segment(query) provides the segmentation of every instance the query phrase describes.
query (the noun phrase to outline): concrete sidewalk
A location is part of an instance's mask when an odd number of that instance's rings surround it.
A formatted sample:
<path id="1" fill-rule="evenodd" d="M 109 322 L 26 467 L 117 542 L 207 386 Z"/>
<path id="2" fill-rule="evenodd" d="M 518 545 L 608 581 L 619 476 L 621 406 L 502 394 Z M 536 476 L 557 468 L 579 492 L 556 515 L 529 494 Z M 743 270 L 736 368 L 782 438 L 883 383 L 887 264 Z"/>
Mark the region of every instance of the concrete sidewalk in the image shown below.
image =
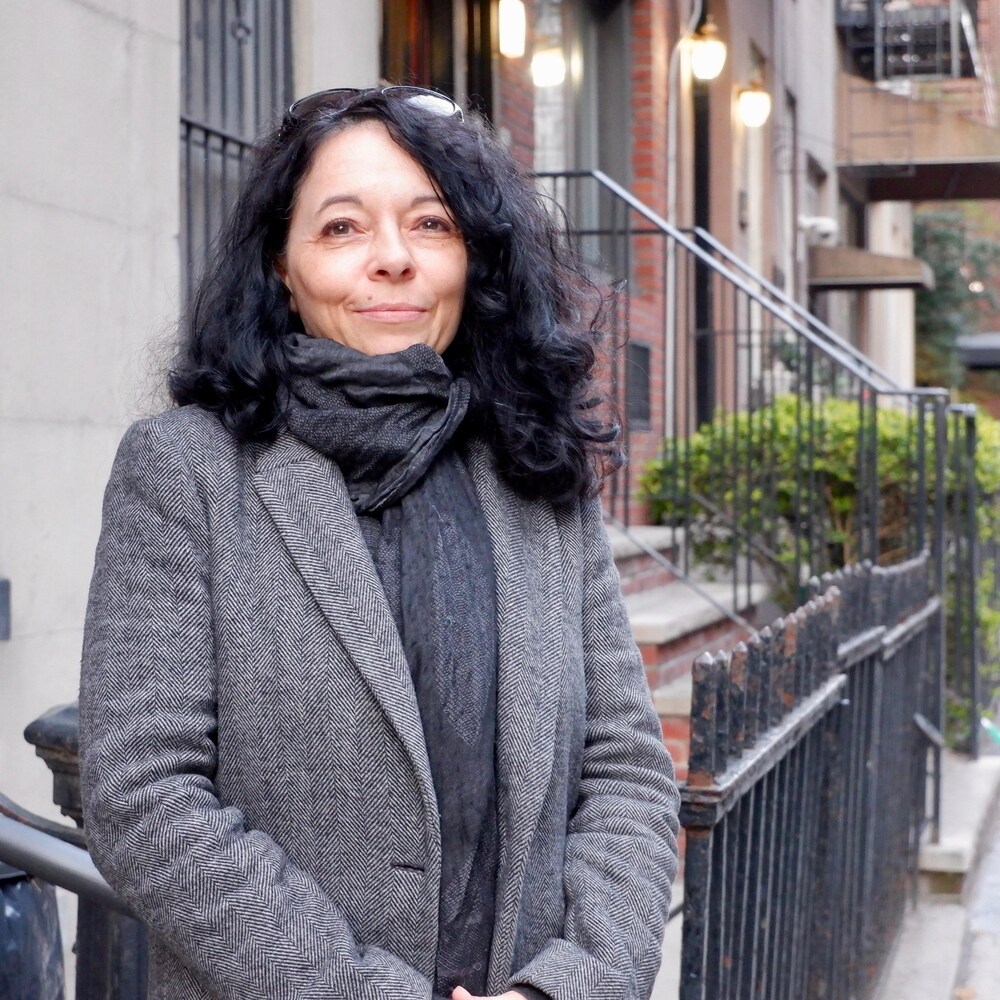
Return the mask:
<path id="1" fill-rule="evenodd" d="M 663 945 L 663 959 L 659 973 L 655 981 L 650 1000 L 677 1000 L 679 995 L 680 979 L 682 930 L 683 918 L 679 915 L 667 923 Z M 681 878 L 675 883 L 672 909 L 683 902 L 683 879 Z"/>
<path id="2" fill-rule="evenodd" d="M 916 905 L 909 908 L 899 937 L 874 1000 L 1000 1000 L 1000 830 L 996 819 L 1000 800 L 1000 756 L 983 756 L 976 762 L 947 752 L 943 760 L 942 795 L 942 835 L 939 845 L 926 844 L 921 851 L 921 891 Z"/>

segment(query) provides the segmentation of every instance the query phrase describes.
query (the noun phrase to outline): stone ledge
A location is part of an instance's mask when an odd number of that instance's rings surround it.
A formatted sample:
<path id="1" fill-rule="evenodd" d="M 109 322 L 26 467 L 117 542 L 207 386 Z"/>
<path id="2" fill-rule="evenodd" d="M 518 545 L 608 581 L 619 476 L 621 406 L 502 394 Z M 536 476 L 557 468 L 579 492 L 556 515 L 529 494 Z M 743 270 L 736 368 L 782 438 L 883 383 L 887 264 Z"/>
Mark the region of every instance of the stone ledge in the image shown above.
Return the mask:
<path id="1" fill-rule="evenodd" d="M 963 874 L 969 871 L 974 854 L 972 836 L 947 838 L 936 844 L 926 844 L 921 847 L 919 861 L 921 871 L 930 873 Z"/>
<path id="2" fill-rule="evenodd" d="M 961 891 L 969 877 L 975 872 L 1000 804 L 1000 756 L 984 755 L 975 761 L 950 751 L 945 751 L 942 760 L 942 828 L 940 841 L 934 844 L 926 836 L 920 847 L 919 860 L 920 871 L 927 875 L 930 888 L 940 887 L 946 892 Z"/>

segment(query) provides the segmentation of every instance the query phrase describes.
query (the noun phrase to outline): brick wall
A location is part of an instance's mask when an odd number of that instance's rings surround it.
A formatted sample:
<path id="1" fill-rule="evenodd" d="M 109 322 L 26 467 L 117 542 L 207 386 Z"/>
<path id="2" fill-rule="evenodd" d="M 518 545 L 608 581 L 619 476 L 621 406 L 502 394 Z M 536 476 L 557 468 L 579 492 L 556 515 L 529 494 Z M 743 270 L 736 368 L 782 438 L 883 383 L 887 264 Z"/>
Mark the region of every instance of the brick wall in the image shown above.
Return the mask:
<path id="1" fill-rule="evenodd" d="M 667 109 L 669 58 L 673 40 L 671 35 L 672 5 L 665 0 L 634 0 L 632 7 L 632 49 L 631 86 L 633 108 L 632 125 L 633 163 L 633 192 L 645 203 L 662 214 L 666 209 L 667 145 Z"/>
<path id="2" fill-rule="evenodd" d="M 632 63 L 630 73 L 631 100 L 632 192 L 661 216 L 667 209 L 668 88 L 670 55 L 677 31 L 674 7 L 668 0 L 631 0 Z M 632 489 L 643 465 L 658 454 L 666 425 L 666 407 L 674 403 L 667 396 L 674 389 L 664 384 L 666 311 L 675 306 L 665 301 L 666 269 L 666 242 L 661 236 L 637 237 L 632 248 L 633 272 L 627 293 L 631 338 L 650 347 L 650 377 L 651 419 L 649 428 L 631 427 L 627 443 L 634 474 L 630 479 Z M 534 153 L 533 86 L 530 75 L 531 28 L 537 20 L 538 0 L 528 0 L 527 7 L 529 38 L 524 59 L 499 58 L 497 78 L 496 124 L 509 133 L 513 152 L 522 164 L 531 168 Z M 631 496 L 627 515 L 634 524 L 647 521 L 646 507 Z M 618 396 L 619 406 L 624 409 L 624 384 Z M 632 218 L 633 225 L 643 225 L 642 219 Z M 686 358 L 678 356 L 677 361 L 682 367 Z M 579 164 L 587 168 L 598 164 Z"/>
<path id="3" fill-rule="evenodd" d="M 530 170 L 534 165 L 534 88 L 530 71 L 530 64 L 532 48 L 532 27 L 536 22 L 538 0 L 526 0 L 527 34 L 525 56 L 521 58 L 497 57 L 495 125 L 509 134 L 513 154 L 521 165 Z"/>

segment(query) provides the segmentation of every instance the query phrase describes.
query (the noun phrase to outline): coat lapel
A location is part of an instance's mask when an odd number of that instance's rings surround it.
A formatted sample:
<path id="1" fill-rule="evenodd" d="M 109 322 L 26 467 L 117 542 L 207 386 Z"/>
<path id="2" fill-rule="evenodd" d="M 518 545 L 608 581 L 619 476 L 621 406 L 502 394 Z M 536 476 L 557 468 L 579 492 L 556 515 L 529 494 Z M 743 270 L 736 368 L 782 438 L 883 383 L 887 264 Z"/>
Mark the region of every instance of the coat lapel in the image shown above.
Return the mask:
<path id="1" fill-rule="evenodd" d="M 563 600 L 558 527 L 550 504 L 524 502 L 498 478 L 487 447 L 473 442 L 466 457 L 491 538 L 497 586 L 498 665 L 497 774 L 500 839 L 500 865 L 495 928 L 488 981 L 496 987 L 509 976 L 528 855 L 551 776 L 563 654 Z M 339 467 L 286 433 L 260 454 L 252 485 L 271 516 L 292 557 L 329 624 L 408 750 L 438 843 L 437 805 L 415 693 L 396 626 L 359 528 Z"/>
<path id="2" fill-rule="evenodd" d="M 559 532 L 550 504 L 525 502 L 498 478 L 487 448 L 476 442 L 469 448 L 467 459 L 491 537 L 497 586 L 498 652 L 497 768 L 500 839 L 500 866 L 495 927 L 489 977 L 490 988 L 499 989 L 510 974 L 527 858 L 550 780 L 554 753 L 554 737 L 562 682 L 563 626 Z"/>
<path id="3" fill-rule="evenodd" d="M 261 453 L 252 485 L 271 516 L 293 560 L 332 629 L 393 726 L 410 757 L 435 832 L 431 842 L 438 842 L 437 806 L 414 688 L 395 622 L 360 529 L 339 467 L 287 433 Z"/>

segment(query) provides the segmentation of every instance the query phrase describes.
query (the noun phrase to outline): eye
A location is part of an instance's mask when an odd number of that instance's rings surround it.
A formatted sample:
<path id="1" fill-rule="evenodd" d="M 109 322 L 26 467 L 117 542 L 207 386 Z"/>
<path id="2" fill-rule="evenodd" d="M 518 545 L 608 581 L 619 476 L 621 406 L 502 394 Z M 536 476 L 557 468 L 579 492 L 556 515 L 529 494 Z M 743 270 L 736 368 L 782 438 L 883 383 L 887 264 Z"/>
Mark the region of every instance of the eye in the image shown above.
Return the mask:
<path id="1" fill-rule="evenodd" d="M 326 223 L 323 228 L 323 234 L 333 236 L 344 236 L 349 235 L 355 230 L 355 225 L 350 219 L 333 219 Z"/>
<path id="2" fill-rule="evenodd" d="M 431 216 L 420 219 L 417 225 L 418 230 L 433 233 L 449 233 L 454 231 L 454 226 L 447 220 L 443 218 L 435 216 Z"/>

